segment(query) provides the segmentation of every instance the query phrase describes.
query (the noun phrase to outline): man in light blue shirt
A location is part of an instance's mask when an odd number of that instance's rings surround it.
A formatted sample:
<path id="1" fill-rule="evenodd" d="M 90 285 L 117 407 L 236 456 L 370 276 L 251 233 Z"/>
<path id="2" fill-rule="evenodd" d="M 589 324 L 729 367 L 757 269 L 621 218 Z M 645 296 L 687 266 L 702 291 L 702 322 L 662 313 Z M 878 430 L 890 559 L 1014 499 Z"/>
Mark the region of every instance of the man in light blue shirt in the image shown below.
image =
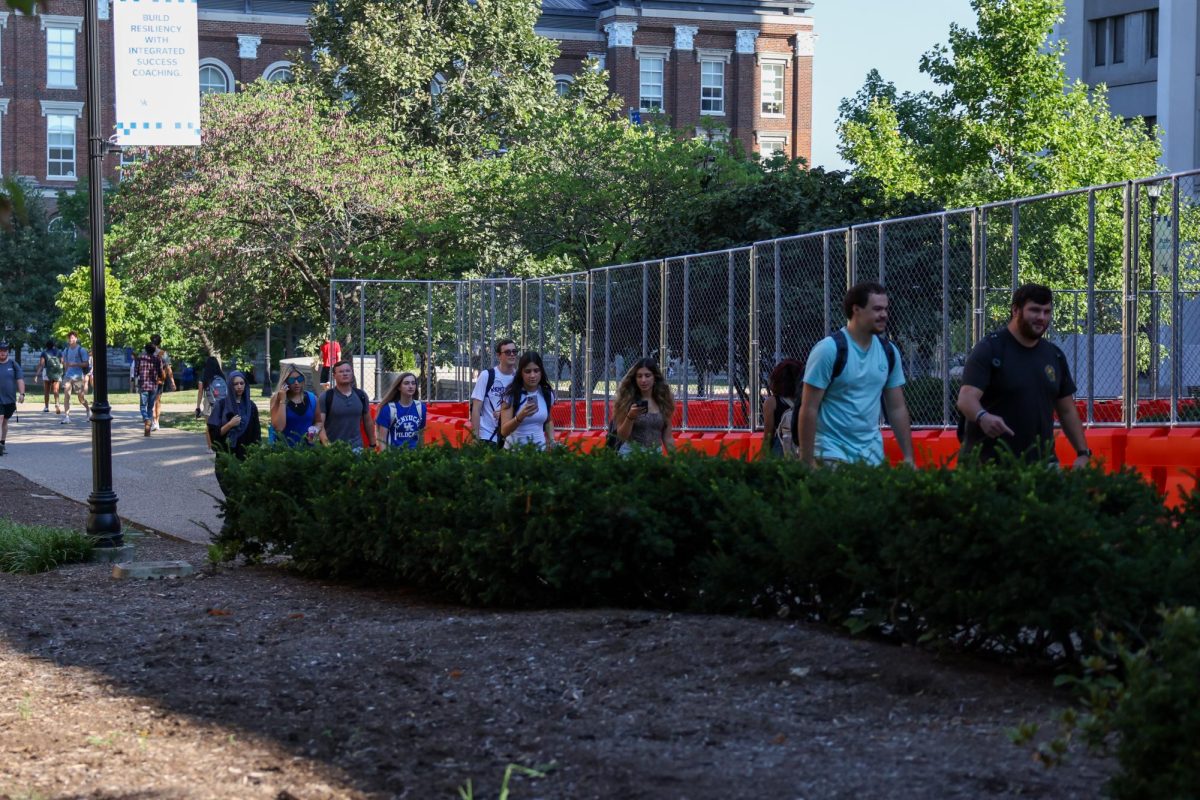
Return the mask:
<path id="1" fill-rule="evenodd" d="M 880 425 L 881 397 L 905 463 L 913 464 L 913 455 L 910 419 L 903 393 L 904 377 L 901 361 L 894 345 L 882 338 L 888 319 L 888 297 L 883 286 L 872 281 L 856 284 L 847 293 L 843 304 L 848 322 L 839 333 L 821 340 L 810 352 L 806 365 L 798 429 L 800 459 L 811 465 L 855 462 L 884 463 L 884 453 Z M 892 357 L 885 351 L 885 347 L 893 349 Z M 838 337 L 844 342 L 844 349 L 839 347 Z"/>

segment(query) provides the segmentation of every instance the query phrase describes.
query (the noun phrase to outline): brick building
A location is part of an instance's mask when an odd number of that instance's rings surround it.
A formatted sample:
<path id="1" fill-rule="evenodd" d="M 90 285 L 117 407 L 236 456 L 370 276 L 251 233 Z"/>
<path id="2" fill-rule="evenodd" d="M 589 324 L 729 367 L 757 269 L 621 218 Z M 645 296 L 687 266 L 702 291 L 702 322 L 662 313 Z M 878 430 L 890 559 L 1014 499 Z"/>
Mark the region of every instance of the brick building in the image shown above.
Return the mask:
<path id="1" fill-rule="evenodd" d="M 624 97 L 631 111 L 665 113 L 676 127 L 706 135 L 737 137 L 748 151 L 810 158 L 813 32 L 810 0 L 544 0 L 538 32 L 559 42 L 561 54 L 555 65 L 556 79 L 564 86 L 591 56 L 608 68 L 612 89 Z M 112 32 L 109 0 L 42 0 L 36 17 L 0 10 L 0 174 L 25 176 L 49 193 L 72 186 L 87 170 L 86 124 L 83 115 L 86 69 L 82 26 L 85 1 L 98 3 L 102 63 L 109 66 L 102 77 L 105 130 L 113 126 Z M 199 0 L 200 92 L 235 92 L 238 84 L 260 78 L 287 79 L 294 54 L 308 50 L 307 19 L 310 0 Z M 117 179 L 117 165 L 108 163 L 106 179 Z"/>

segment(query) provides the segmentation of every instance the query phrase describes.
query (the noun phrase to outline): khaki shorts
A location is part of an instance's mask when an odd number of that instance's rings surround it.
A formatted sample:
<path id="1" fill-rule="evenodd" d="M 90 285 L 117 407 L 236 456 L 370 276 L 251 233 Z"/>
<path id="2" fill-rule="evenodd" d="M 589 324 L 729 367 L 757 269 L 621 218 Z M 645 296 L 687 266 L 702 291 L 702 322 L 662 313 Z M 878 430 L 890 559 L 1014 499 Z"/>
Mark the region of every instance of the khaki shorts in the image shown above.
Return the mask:
<path id="1" fill-rule="evenodd" d="M 63 391 L 70 393 L 76 393 L 81 394 L 85 392 L 84 378 L 80 376 L 81 377 L 63 378 L 62 385 Z"/>

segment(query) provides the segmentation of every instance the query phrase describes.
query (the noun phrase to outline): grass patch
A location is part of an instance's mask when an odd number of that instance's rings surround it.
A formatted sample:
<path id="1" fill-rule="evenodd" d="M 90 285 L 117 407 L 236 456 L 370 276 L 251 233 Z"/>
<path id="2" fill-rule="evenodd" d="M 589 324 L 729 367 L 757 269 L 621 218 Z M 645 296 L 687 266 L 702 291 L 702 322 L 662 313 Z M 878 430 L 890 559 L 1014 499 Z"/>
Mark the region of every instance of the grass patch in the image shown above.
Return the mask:
<path id="1" fill-rule="evenodd" d="M 0 519 L 0 572 L 29 574 L 46 571 L 62 564 L 87 561 L 93 546 L 91 539 L 82 533 L 65 529 L 34 525 L 24 525 Z"/>
<path id="2" fill-rule="evenodd" d="M 196 418 L 193 411 L 182 412 L 176 411 L 169 412 L 164 410 L 160 413 L 159 424 L 161 428 L 168 428 L 190 432 L 202 433 L 205 429 L 206 422 L 205 418 Z"/>

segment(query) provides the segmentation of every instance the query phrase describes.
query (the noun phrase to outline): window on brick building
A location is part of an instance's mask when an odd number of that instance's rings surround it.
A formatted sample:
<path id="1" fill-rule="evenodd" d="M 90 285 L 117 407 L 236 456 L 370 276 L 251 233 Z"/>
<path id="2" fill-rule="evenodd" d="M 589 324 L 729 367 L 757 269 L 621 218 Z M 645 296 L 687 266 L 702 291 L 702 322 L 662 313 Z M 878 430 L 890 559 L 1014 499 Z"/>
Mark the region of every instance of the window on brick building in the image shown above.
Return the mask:
<path id="1" fill-rule="evenodd" d="M 63 27 L 47 26 L 46 30 L 47 50 L 47 86 L 57 88 L 76 88 L 76 30 L 72 27 Z"/>
<path id="2" fill-rule="evenodd" d="M 563 97 L 569 94 L 573 81 L 572 77 L 565 75 L 557 75 L 555 78 L 555 90 L 558 96 Z"/>
<path id="3" fill-rule="evenodd" d="M 295 78 L 291 64 L 279 64 L 281 65 L 271 67 L 265 72 L 264 76 L 267 81 L 272 82 L 290 83 Z"/>
<path id="4" fill-rule="evenodd" d="M 786 139 L 783 137 L 764 137 L 759 138 L 759 153 L 760 157 L 763 161 L 767 161 L 779 154 L 787 155 L 786 150 Z"/>
<path id="5" fill-rule="evenodd" d="M 76 175 L 76 130 L 77 116 L 49 114 L 45 117 L 47 121 L 47 178 L 52 179 L 74 179 Z"/>
<path id="6" fill-rule="evenodd" d="M 204 64 L 199 67 L 199 89 L 201 96 L 212 93 L 227 93 L 231 91 L 231 85 L 229 77 L 224 70 L 214 64 Z"/>
<path id="7" fill-rule="evenodd" d="M 639 62 L 640 66 L 640 95 L 639 106 L 642 111 L 663 110 L 663 89 L 664 59 L 642 57 Z"/>
<path id="8" fill-rule="evenodd" d="M 701 113 L 718 114 L 724 114 L 724 61 L 704 60 L 701 64 Z"/>
<path id="9" fill-rule="evenodd" d="M 761 70 L 761 114 L 767 116 L 783 116 L 784 109 L 785 64 L 777 62 L 762 63 Z"/>

